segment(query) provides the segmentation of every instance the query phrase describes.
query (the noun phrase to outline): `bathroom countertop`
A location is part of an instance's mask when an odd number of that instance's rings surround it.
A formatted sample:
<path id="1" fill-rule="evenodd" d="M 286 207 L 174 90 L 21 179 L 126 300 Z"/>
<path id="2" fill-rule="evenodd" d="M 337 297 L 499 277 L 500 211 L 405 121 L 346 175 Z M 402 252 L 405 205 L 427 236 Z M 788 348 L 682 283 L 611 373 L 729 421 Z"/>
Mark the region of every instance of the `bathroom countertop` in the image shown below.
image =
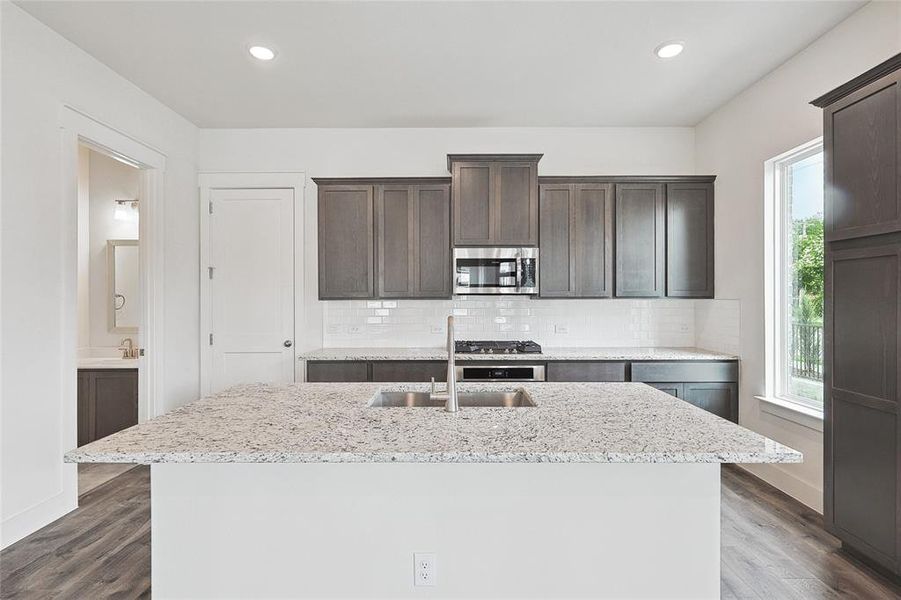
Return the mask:
<path id="1" fill-rule="evenodd" d="M 701 361 L 738 360 L 737 355 L 687 347 L 543 347 L 541 354 L 497 354 L 455 353 L 455 361 L 477 360 L 568 361 L 577 360 L 681 361 L 692 360 Z M 375 347 L 369 348 L 334 347 L 318 349 L 301 354 L 299 359 L 312 361 L 323 360 L 337 361 L 424 360 L 447 360 L 447 351 L 442 347 L 425 347 L 403 348 Z"/>
<path id="2" fill-rule="evenodd" d="M 66 453 L 66 462 L 129 463 L 365 463 L 404 462 L 453 463 L 577 462 L 618 463 L 740 463 L 801 462 L 801 453 L 641 383 L 580 383 L 458 384 L 458 391 L 524 389 L 537 406 L 516 408 L 462 408 L 456 413 L 448 413 L 442 408 L 375 408 L 368 404 L 380 390 L 426 391 L 428 384 L 306 383 L 280 386 L 257 384 L 236 386 Z"/>
<path id="3" fill-rule="evenodd" d="M 90 357 L 88 358 L 79 358 L 77 361 L 77 369 L 138 369 L 138 359 L 131 359 L 103 357 Z"/>

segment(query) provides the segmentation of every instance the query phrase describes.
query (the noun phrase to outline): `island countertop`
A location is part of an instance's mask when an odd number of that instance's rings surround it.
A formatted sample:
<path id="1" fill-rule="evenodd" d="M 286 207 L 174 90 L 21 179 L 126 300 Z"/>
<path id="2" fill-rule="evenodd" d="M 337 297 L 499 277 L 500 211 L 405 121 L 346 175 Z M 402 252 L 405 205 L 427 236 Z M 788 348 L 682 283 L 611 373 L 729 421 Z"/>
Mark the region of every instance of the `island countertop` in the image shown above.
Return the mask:
<path id="1" fill-rule="evenodd" d="M 461 361 L 474 360 L 563 361 L 586 360 L 592 361 L 613 360 L 640 361 L 713 361 L 738 360 L 738 356 L 731 354 L 690 347 L 542 347 L 542 352 L 538 354 L 501 354 L 455 353 L 455 359 Z M 300 354 L 300 359 L 311 361 L 400 361 L 423 360 L 447 360 L 447 350 L 441 347 L 334 347 L 317 349 Z"/>
<path id="2" fill-rule="evenodd" d="M 305 383 L 280 386 L 261 384 L 240 385 L 199 400 L 164 415 L 66 453 L 66 462 L 125 463 L 356 463 L 401 462 L 484 463 L 541 462 L 722 463 L 802 462 L 802 454 L 642 383 L 572 383 L 458 384 L 458 392 L 524 388 L 537 406 L 518 408 L 461 408 L 458 413 L 447 413 L 441 408 L 378 408 L 367 405 L 379 391 L 428 390 L 425 384 Z"/>

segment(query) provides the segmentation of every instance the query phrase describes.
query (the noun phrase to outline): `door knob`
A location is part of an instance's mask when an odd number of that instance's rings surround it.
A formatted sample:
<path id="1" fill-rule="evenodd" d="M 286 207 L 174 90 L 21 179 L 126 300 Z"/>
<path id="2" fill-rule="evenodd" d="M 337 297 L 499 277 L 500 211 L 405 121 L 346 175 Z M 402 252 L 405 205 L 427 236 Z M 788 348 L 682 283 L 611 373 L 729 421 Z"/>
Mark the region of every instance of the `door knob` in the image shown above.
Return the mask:
<path id="1" fill-rule="evenodd" d="M 284 344 L 284 347 L 288 348 L 292 347 L 293 343 L 291 340 L 285 340 L 283 346 Z"/>

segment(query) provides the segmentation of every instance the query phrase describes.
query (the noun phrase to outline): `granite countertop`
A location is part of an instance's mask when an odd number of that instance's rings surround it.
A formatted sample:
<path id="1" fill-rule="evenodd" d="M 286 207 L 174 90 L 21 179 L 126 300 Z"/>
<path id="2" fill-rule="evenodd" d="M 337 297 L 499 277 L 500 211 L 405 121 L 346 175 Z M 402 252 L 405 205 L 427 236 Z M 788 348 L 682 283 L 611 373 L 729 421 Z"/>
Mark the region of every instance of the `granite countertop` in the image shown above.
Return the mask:
<path id="1" fill-rule="evenodd" d="M 698 348 L 681 347 L 543 347 L 541 354 L 491 354 L 455 353 L 455 360 L 523 360 L 528 361 L 581 360 L 627 360 L 631 361 L 650 360 L 675 361 L 696 360 L 700 361 L 737 360 L 737 355 L 711 351 Z M 307 352 L 300 355 L 301 360 L 356 360 L 367 361 L 390 360 L 447 360 L 447 351 L 440 347 L 398 348 L 375 347 L 371 348 L 323 348 Z"/>
<path id="2" fill-rule="evenodd" d="M 642 383 L 582 383 L 458 384 L 458 391 L 525 389 L 538 406 L 525 408 L 462 408 L 455 415 L 438 408 L 374 408 L 367 405 L 379 390 L 428 390 L 428 384 L 305 383 L 280 386 L 257 384 L 239 385 L 67 453 L 66 462 L 126 463 L 257 462 L 261 463 L 406 462 L 496 463 L 501 462 L 740 463 L 801 462 L 802 454 Z"/>

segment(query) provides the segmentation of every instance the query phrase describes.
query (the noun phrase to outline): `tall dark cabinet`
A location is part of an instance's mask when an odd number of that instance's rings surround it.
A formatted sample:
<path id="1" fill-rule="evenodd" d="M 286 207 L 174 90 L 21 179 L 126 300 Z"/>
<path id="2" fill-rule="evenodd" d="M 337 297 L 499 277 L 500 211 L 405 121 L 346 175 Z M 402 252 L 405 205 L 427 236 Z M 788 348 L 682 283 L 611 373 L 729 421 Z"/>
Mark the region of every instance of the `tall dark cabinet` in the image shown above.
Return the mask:
<path id="1" fill-rule="evenodd" d="M 824 110 L 825 190 L 825 228 L 824 511 L 826 526 L 849 549 L 896 575 L 901 575 L 901 413 L 899 409 L 901 330 L 901 53 L 812 102 Z"/>

